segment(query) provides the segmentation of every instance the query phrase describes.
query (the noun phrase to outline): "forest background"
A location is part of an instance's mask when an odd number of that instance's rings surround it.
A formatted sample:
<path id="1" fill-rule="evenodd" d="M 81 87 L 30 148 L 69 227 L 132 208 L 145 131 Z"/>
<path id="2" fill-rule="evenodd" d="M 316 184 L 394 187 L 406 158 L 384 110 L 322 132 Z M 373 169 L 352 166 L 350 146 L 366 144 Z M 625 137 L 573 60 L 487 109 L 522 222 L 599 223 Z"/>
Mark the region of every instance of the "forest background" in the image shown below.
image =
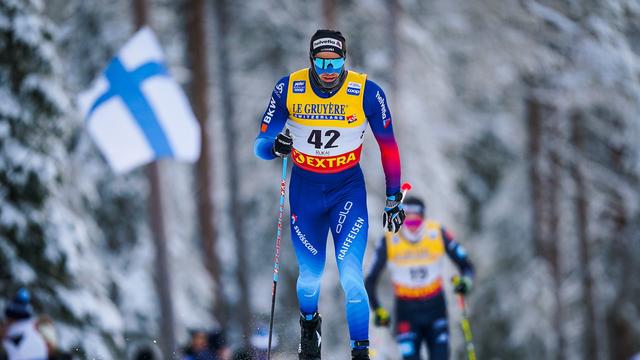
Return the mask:
<path id="1" fill-rule="evenodd" d="M 253 154 L 253 142 L 275 81 L 288 73 L 308 65 L 308 39 L 318 27 L 338 28 L 348 37 L 348 68 L 366 73 L 386 91 L 401 152 L 403 176 L 427 202 L 429 215 L 443 222 L 467 248 L 477 268 L 476 287 L 469 300 L 477 351 L 482 359 L 627 359 L 640 351 L 640 223 L 640 8 L 638 0 L 481 0 L 361 0 L 289 1 L 267 0 L 115 0 L 108 3 L 96 0 L 0 0 L 0 307 L 21 285 L 31 289 L 37 311 L 47 313 L 56 321 L 62 345 L 92 358 L 121 359 L 138 343 L 157 340 L 164 351 L 186 341 L 188 329 L 223 327 L 236 345 L 268 321 L 280 163 L 259 161 Z M 77 93 L 84 91 L 142 22 L 154 29 L 165 51 L 170 72 L 185 88 L 205 133 L 203 156 L 195 166 L 168 161 L 118 177 L 111 171 L 88 136 L 76 106 Z M 343 310 L 343 298 L 333 256 L 328 256 L 320 308 L 324 313 L 323 352 L 331 359 L 347 358 L 348 338 Z M 286 226 L 275 325 L 284 359 L 296 352 L 298 331 L 295 286 L 297 268 Z M 362 162 L 368 186 L 370 219 L 368 265 L 374 244 L 381 237 L 384 182 L 377 145 L 368 132 Z M 148 204 L 154 185 L 162 201 L 168 253 L 162 276 Z M 452 301 L 449 307 L 454 353 L 462 359 L 459 313 Z M 387 278 L 378 288 L 387 307 L 393 303 Z M 375 342 L 381 330 L 372 330 L 375 347 L 393 347 L 393 343 Z"/>

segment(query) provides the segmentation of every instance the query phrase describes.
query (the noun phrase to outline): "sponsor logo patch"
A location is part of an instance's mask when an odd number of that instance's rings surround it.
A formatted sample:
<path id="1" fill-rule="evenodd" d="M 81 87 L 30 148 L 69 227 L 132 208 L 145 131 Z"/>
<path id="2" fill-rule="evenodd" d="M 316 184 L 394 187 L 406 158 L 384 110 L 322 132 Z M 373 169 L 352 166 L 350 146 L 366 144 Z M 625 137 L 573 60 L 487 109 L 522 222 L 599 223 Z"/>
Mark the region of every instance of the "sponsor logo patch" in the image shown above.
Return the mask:
<path id="1" fill-rule="evenodd" d="M 351 209 L 353 205 L 353 202 L 349 201 L 347 201 L 344 206 L 342 211 L 340 211 L 339 216 L 338 223 L 336 226 L 336 233 L 340 233 L 342 229 L 343 225 L 347 218 L 346 215 L 349 215 L 348 214 Z"/>
<path id="2" fill-rule="evenodd" d="M 269 124 L 273 117 L 275 113 L 276 107 L 276 102 L 274 98 L 272 96 L 267 110 L 263 118 L 263 123 L 265 124 Z M 263 132 L 267 129 L 263 126 L 264 131 Z"/>
<path id="3" fill-rule="evenodd" d="M 293 93 L 305 93 L 306 89 L 306 81 L 294 81 L 293 84 Z"/>
<path id="4" fill-rule="evenodd" d="M 386 128 L 390 125 L 391 121 L 391 117 L 388 117 L 387 110 L 385 102 L 385 100 L 381 95 L 379 91 L 376 94 L 376 98 L 380 106 L 381 110 L 381 115 L 383 123 L 384 128 Z"/>
<path id="5" fill-rule="evenodd" d="M 346 90 L 347 94 L 356 96 L 360 94 L 361 88 L 361 84 L 359 83 L 353 82 L 349 82 Z"/>
<path id="6" fill-rule="evenodd" d="M 291 154 L 292 159 L 296 165 L 306 170 L 319 173 L 333 173 L 341 171 L 356 165 L 359 162 L 362 145 L 360 147 L 352 151 L 339 155 L 326 157 L 324 156 L 320 157 L 302 153 L 294 148 Z"/>
<path id="7" fill-rule="evenodd" d="M 342 245 L 338 255 L 337 254 L 337 259 L 341 261 L 345 258 L 349 250 L 352 243 L 356 238 L 361 229 L 365 226 L 365 221 L 362 217 L 358 217 L 355 222 L 353 226 L 347 235 Z"/>
<path id="8" fill-rule="evenodd" d="M 293 228 L 295 232 L 295 233 L 300 241 L 305 247 L 308 251 L 314 255 L 318 254 L 318 250 L 307 240 L 306 236 L 297 225 L 294 225 Z"/>
<path id="9" fill-rule="evenodd" d="M 313 42 L 313 49 L 324 46 L 332 46 L 341 49 L 343 48 L 342 45 L 341 41 L 331 38 L 320 38 L 322 39 L 318 39 Z"/>
<path id="10" fill-rule="evenodd" d="M 297 216 L 294 214 L 292 214 L 291 217 L 291 223 L 294 224 L 297 222 Z"/>
<path id="11" fill-rule="evenodd" d="M 274 94 L 280 98 L 283 92 L 284 88 L 284 83 L 279 83 L 275 86 L 274 90 Z"/>
<path id="12" fill-rule="evenodd" d="M 356 114 L 352 114 L 352 115 L 347 116 L 347 122 L 350 124 L 357 121 L 358 119 L 357 120 L 357 116 Z"/>
<path id="13" fill-rule="evenodd" d="M 328 104 L 296 104 L 298 103 L 292 105 L 293 117 L 299 119 L 326 120 L 345 120 L 346 105 L 342 104 L 326 103 Z"/>

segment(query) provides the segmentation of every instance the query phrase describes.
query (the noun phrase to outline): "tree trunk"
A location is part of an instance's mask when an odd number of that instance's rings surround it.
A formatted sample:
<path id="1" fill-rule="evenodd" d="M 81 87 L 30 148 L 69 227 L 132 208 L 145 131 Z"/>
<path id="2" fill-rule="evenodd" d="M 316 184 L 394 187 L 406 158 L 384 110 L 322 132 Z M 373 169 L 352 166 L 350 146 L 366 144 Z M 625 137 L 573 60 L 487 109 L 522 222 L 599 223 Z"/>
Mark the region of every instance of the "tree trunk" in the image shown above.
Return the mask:
<path id="1" fill-rule="evenodd" d="M 245 340 L 250 338 L 251 332 L 251 310 L 248 274 L 250 270 L 250 266 L 247 260 L 247 250 L 244 222 L 244 205 L 240 196 L 240 186 L 241 180 L 237 145 L 239 140 L 235 126 L 236 121 L 234 105 L 232 96 L 226 96 L 221 99 L 222 107 L 221 116 L 223 120 L 223 129 L 226 140 L 227 158 L 226 165 L 228 173 L 228 188 L 230 195 L 230 212 L 235 240 L 237 266 L 236 271 L 236 276 L 240 292 L 239 301 L 236 314 L 241 325 Z M 220 70 L 218 74 L 219 84 L 223 86 L 226 93 L 234 94 L 230 54 L 231 50 L 228 42 L 229 36 L 231 12 L 229 7 L 232 2 L 225 0 L 216 0 L 214 14 L 216 21 L 219 51 L 217 51 L 219 62 L 217 66 Z"/>
<path id="2" fill-rule="evenodd" d="M 215 293 L 213 307 L 213 313 L 220 326 L 225 328 L 227 319 L 227 306 L 224 294 L 224 289 L 221 278 L 221 262 L 216 250 L 218 240 L 214 221 L 215 217 L 212 198 L 214 186 L 212 173 L 213 161 L 211 154 L 211 142 L 208 123 L 208 107 L 209 94 L 208 87 L 207 46 L 205 34 L 205 5 L 204 0 L 188 0 L 187 5 L 186 20 L 188 58 L 192 69 L 191 86 L 191 100 L 195 115 L 199 122 L 202 130 L 201 135 L 201 155 L 197 163 L 198 205 L 199 224 L 202 246 L 204 250 L 204 263 L 213 281 Z"/>
<path id="3" fill-rule="evenodd" d="M 562 286 L 562 274 L 560 260 L 561 258 L 558 244 L 561 240 L 559 228 L 561 213 L 559 203 L 559 194 L 561 194 L 561 161 L 557 151 L 552 151 L 549 155 L 551 170 L 548 183 L 548 188 L 549 192 L 548 197 L 548 209 L 549 213 L 548 220 L 548 233 L 545 237 L 545 249 L 544 253 L 550 265 L 553 278 L 554 293 L 555 301 L 555 314 L 553 319 L 554 327 L 557 333 L 556 354 L 556 359 L 561 360 L 566 359 L 566 341 L 563 330 L 564 326 L 564 308 L 561 294 Z"/>
<path id="4" fill-rule="evenodd" d="M 544 186 L 540 166 L 542 135 L 542 114 L 541 105 L 534 97 L 527 99 L 527 123 L 529 136 L 528 141 L 529 171 L 529 178 L 531 182 L 532 218 L 532 237 L 536 251 L 539 255 L 543 253 L 542 247 L 543 237 L 544 199 Z"/>
<path id="5" fill-rule="evenodd" d="M 624 315 L 625 303 L 635 300 L 630 290 L 633 288 L 633 283 L 637 279 L 628 275 L 633 273 L 632 265 L 633 259 L 633 255 L 629 251 L 632 239 L 629 235 L 627 210 L 624 205 L 624 200 L 621 194 L 615 189 L 609 204 L 612 208 L 613 232 L 610 240 L 612 244 L 612 256 L 616 259 L 620 270 L 616 274 L 620 275 L 616 288 L 619 289 L 616 300 L 609 309 L 607 316 L 607 328 L 609 344 L 609 359 L 630 359 L 636 352 L 635 345 L 637 337 L 634 334 L 634 325 L 631 319 Z"/>
<path id="6" fill-rule="evenodd" d="M 585 303 L 584 358 L 588 360 L 593 360 L 597 359 L 599 354 L 598 339 L 596 335 L 596 316 L 594 303 L 593 282 L 590 263 L 591 259 L 590 238 L 590 234 L 588 230 L 589 218 L 589 208 L 588 197 L 581 156 L 585 151 L 584 147 L 583 118 L 578 114 L 573 114 L 571 118 L 572 124 L 572 133 L 571 138 L 576 156 L 572 165 L 572 174 L 576 188 L 575 210 L 577 219 L 576 227 L 579 244 L 579 258 L 582 266 L 581 279 Z"/>
<path id="7" fill-rule="evenodd" d="M 174 326 L 174 316 L 169 265 L 169 258 L 164 221 L 163 206 L 163 201 L 160 186 L 161 173 L 157 162 L 153 162 L 147 166 L 147 174 L 150 187 L 149 202 L 150 221 L 155 247 L 156 262 L 155 260 L 155 279 L 160 306 L 160 348 L 165 356 L 173 354 L 176 349 L 176 344 Z M 138 29 L 148 24 L 148 10 L 146 0 L 134 0 L 133 4 L 135 17 L 135 26 Z"/>
<path id="8" fill-rule="evenodd" d="M 336 0 L 322 0 L 322 6 L 324 25 L 327 29 L 336 29 L 337 23 L 336 9 L 337 5 Z"/>
<path id="9" fill-rule="evenodd" d="M 400 40 L 399 37 L 399 28 L 400 16 L 402 9 L 399 0 L 388 0 L 386 3 L 388 14 L 387 43 L 389 44 L 390 64 L 389 68 L 391 71 L 389 82 L 390 86 L 389 92 L 387 92 L 387 102 L 391 99 L 395 99 L 397 95 L 397 90 L 398 78 L 400 74 L 399 61 L 400 46 L 399 45 Z M 390 104 L 392 108 L 396 108 L 396 104 L 395 101 Z"/>
<path id="10" fill-rule="evenodd" d="M 629 218 L 631 212 L 626 205 L 624 192 L 617 187 L 612 187 L 607 190 L 608 195 L 607 206 L 608 214 L 607 218 L 611 221 L 611 231 L 606 232 L 610 235 L 603 242 L 611 245 L 611 253 L 610 260 L 616 289 L 618 289 L 615 301 L 608 307 L 606 323 L 608 346 L 608 354 L 610 359 L 630 359 L 637 351 L 637 334 L 634 330 L 635 319 L 631 318 L 627 312 L 629 305 L 637 302 L 633 292 L 635 277 L 628 275 L 634 273 L 634 267 L 633 244 L 634 239 L 632 234 L 636 233 L 636 229 L 631 226 Z M 610 165 L 616 176 L 624 177 L 632 188 L 638 189 L 638 182 L 631 179 L 626 173 L 625 160 L 632 156 L 628 152 L 628 148 L 619 144 L 609 143 L 610 157 Z M 615 129 L 620 135 L 626 131 L 625 125 Z"/>
<path id="11" fill-rule="evenodd" d="M 546 260 L 549 265 L 552 277 L 555 303 L 553 319 L 554 327 L 557 332 L 556 354 L 555 358 L 561 360 L 565 358 L 566 340 L 563 333 L 563 304 L 561 294 L 562 277 L 558 244 L 560 239 L 559 224 L 560 215 L 559 198 L 561 182 L 561 160 L 556 150 L 547 150 L 545 146 L 553 147 L 545 140 L 558 134 L 560 130 L 556 128 L 548 129 L 545 126 L 546 107 L 534 98 L 527 99 L 529 139 L 529 145 L 531 192 L 533 208 L 532 231 L 534 244 L 537 254 Z M 549 163 L 549 170 L 545 171 L 541 165 L 545 158 Z M 557 143 L 562 139 L 555 139 Z"/>

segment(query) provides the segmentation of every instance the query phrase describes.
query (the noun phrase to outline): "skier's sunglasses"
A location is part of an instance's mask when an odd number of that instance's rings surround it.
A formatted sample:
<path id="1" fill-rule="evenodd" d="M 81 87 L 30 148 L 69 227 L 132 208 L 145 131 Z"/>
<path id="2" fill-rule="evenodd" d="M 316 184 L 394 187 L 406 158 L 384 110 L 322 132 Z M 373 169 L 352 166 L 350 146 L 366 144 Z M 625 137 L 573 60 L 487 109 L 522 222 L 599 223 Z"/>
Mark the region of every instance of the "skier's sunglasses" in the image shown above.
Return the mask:
<path id="1" fill-rule="evenodd" d="M 330 73 L 337 73 L 341 72 L 342 67 L 344 66 L 345 60 L 344 58 L 334 58 L 330 59 L 322 58 L 313 58 L 313 63 L 317 73 L 319 74 Z"/>

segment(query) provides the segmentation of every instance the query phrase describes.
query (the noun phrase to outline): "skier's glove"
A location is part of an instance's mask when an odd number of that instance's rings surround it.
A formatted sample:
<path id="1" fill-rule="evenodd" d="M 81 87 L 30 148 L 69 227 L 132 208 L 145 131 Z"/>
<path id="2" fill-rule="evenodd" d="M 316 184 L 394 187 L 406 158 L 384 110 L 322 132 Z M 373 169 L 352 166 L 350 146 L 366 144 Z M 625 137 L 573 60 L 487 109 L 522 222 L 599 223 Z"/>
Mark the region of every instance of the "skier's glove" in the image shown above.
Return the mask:
<path id="1" fill-rule="evenodd" d="M 277 135 L 274 142 L 272 150 L 274 154 L 279 157 L 286 157 L 291 153 L 292 149 L 293 140 L 289 132 L 289 129 L 285 129 L 285 133 L 281 133 Z"/>
<path id="2" fill-rule="evenodd" d="M 471 277 L 467 275 L 465 275 L 458 277 L 454 277 L 453 281 L 454 287 L 454 291 L 459 294 L 466 295 L 467 295 L 472 291 L 473 285 L 473 281 Z"/>
<path id="3" fill-rule="evenodd" d="M 375 326 L 381 326 L 388 327 L 390 324 L 390 315 L 388 311 L 384 308 L 382 307 L 377 307 L 374 312 L 375 316 L 374 321 Z"/>
<path id="4" fill-rule="evenodd" d="M 405 217 L 405 213 L 402 207 L 401 201 L 402 199 L 402 194 L 403 193 L 399 192 L 386 198 L 386 203 L 383 216 L 383 227 L 387 228 L 388 231 L 396 233 L 400 228 L 404 221 Z"/>

